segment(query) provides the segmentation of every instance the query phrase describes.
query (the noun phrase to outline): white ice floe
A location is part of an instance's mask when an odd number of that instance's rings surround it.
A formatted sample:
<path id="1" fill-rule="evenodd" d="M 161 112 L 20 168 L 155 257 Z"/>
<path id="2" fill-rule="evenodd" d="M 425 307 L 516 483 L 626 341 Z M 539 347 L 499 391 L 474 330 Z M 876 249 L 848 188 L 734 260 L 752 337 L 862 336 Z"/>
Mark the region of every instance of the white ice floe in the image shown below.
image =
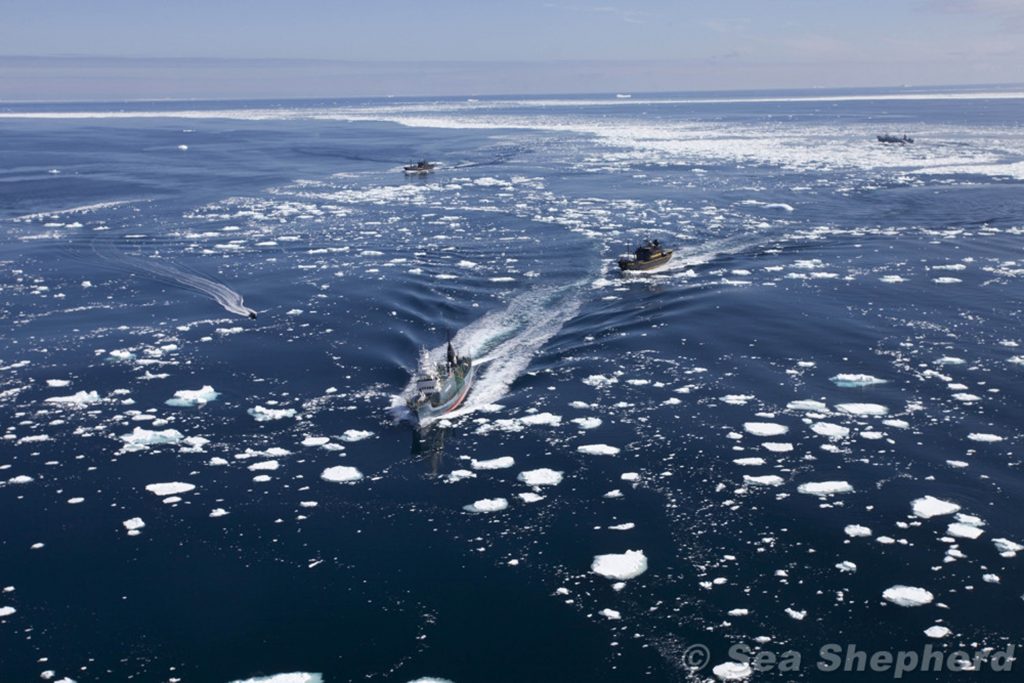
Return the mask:
<path id="1" fill-rule="evenodd" d="M 66 387 L 70 385 L 70 380 L 62 379 L 47 379 L 46 382 L 47 386 L 53 388 L 61 388 Z"/>
<path id="2" fill-rule="evenodd" d="M 578 452 L 588 455 L 603 455 L 612 456 L 617 455 L 620 451 L 620 449 L 616 447 L 604 444 L 590 444 L 576 447 Z"/>
<path id="3" fill-rule="evenodd" d="M 512 468 L 515 464 L 515 459 L 511 456 L 502 456 L 496 458 L 485 460 L 481 460 L 471 459 L 470 463 L 473 470 L 494 470 Z"/>
<path id="4" fill-rule="evenodd" d="M 750 678 L 753 674 L 753 670 L 749 663 L 745 662 L 740 662 L 731 661 L 716 665 L 712 668 L 712 672 L 719 680 L 726 681 L 742 681 Z"/>
<path id="5" fill-rule="evenodd" d="M 365 477 L 356 467 L 344 466 L 339 465 L 325 468 L 321 474 L 321 480 L 338 483 L 353 483 L 361 480 Z"/>
<path id="6" fill-rule="evenodd" d="M 587 430 L 597 428 L 602 424 L 602 419 L 595 417 L 582 417 L 572 419 L 571 422 L 577 425 L 581 429 Z"/>
<path id="7" fill-rule="evenodd" d="M 209 513 L 209 517 L 214 518 L 222 517 L 228 515 L 228 511 L 223 508 L 215 508 Z"/>
<path id="8" fill-rule="evenodd" d="M 11 616 L 17 612 L 16 608 L 9 606 L 0 606 L 0 618 L 5 618 Z"/>
<path id="9" fill-rule="evenodd" d="M 798 492 L 803 494 L 814 495 L 820 497 L 827 497 L 832 495 L 850 493 L 855 489 L 846 481 L 824 481 L 822 482 L 808 482 L 798 486 Z"/>
<path id="10" fill-rule="evenodd" d="M 175 392 L 174 397 L 166 401 L 166 405 L 177 407 L 194 407 L 202 405 L 214 400 L 219 396 L 218 392 L 214 390 L 212 386 L 206 385 L 197 390 L 180 390 Z"/>
<path id="11" fill-rule="evenodd" d="M 781 453 L 790 452 L 794 450 L 794 446 L 790 443 L 786 442 L 765 442 L 760 445 L 770 452 Z"/>
<path id="12" fill-rule="evenodd" d="M 906 282 L 905 278 L 898 275 L 886 275 L 879 278 L 881 282 L 890 284 L 901 283 Z"/>
<path id="13" fill-rule="evenodd" d="M 731 394 L 719 398 L 720 401 L 732 405 L 737 405 L 741 406 L 744 405 L 756 397 L 752 395 L 738 394 Z"/>
<path id="14" fill-rule="evenodd" d="M 72 395 L 66 396 L 56 396 L 45 399 L 46 403 L 58 404 L 76 408 L 80 408 L 95 404 L 102 400 L 96 391 L 79 391 Z"/>
<path id="15" fill-rule="evenodd" d="M 470 470 L 458 469 L 454 470 L 444 477 L 444 481 L 447 483 L 456 483 L 463 480 L 475 478 L 477 475 Z"/>
<path id="16" fill-rule="evenodd" d="M 521 481 L 530 486 L 538 487 L 541 486 L 555 486 L 562 482 L 564 473 L 547 468 L 540 468 L 538 469 L 520 472 L 517 478 Z"/>
<path id="17" fill-rule="evenodd" d="M 809 399 L 802 399 L 789 402 L 786 407 L 790 410 L 808 412 L 825 413 L 829 412 L 827 405 L 823 402 Z"/>
<path id="18" fill-rule="evenodd" d="M 323 683 L 323 679 L 322 675 L 318 673 L 296 672 L 290 673 L 283 673 L 266 676 L 262 676 L 232 681 L 231 683 Z"/>
<path id="19" fill-rule="evenodd" d="M 947 637 L 951 632 L 949 628 L 939 625 L 934 625 L 924 630 L 924 632 L 929 638 L 938 639 Z"/>
<path id="20" fill-rule="evenodd" d="M 789 616 L 793 619 L 798 621 L 802 621 L 807 615 L 807 610 L 798 610 L 791 608 L 787 607 L 784 611 Z"/>
<path id="21" fill-rule="evenodd" d="M 475 513 L 490 513 L 502 511 L 508 508 L 508 502 L 505 498 L 500 497 L 489 499 L 481 499 L 463 507 L 464 510 Z"/>
<path id="22" fill-rule="evenodd" d="M 851 538 L 860 537 L 870 537 L 872 534 L 872 530 L 868 527 L 857 524 L 851 524 L 844 527 L 844 533 Z"/>
<path id="23" fill-rule="evenodd" d="M 1000 442 L 1004 440 L 1004 437 L 998 435 L 986 433 L 970 433 L 967 439 L 978 442 L 991 443 Z"/>
<path id="24" fill-rule="evenodd" d="M 984 532 L 982 529 L 975 525 L 957 522 L 951 523 L 947 526 L 946 535 L 958 538 L 962 538 L 972 540 L 979 538 Z"/>
<path id="25" fill-rule="evenodd" d="M 341 439 L 346 442 L 355 442 L 367 439 L 373 436 L 373 431 L 349 429 L 342 434 Z"/>
<path id="26" fill-rule="evenodd" d="M 139 427 L 135 427 L 132 433 L 120 435 L 120 439 L 125 443 L 123 450 L 132 452 L 146 449 L 151 446 L 169 444 L 178 444 L 184 439 L 184 435 L 180 432 L 174 429 L 168 429 L 160 431 L 154 430 L 149 430 Z"/>
<path id="27" fill-rule="evenodd" d="M 869 403 L 845 403 L 835 405 L 838 411 L 851 415 L 861 417 L 869 417 L 882 416 L 888 414 L 888 407 L 879 404 Z"/>
<path id="28" fill-rule="evenodd" d="M 543 412 L 522 417 L 518 419 L 522 424 L 530 426 L 536 426 L 540 425 L 549 426 L 557 426 L 561 424 L 562 417 L 548 412 Z"/>
<path id="29" fill-rule="evenodd" d="M 904 607 L 909 607 L 920 606 L 931 603 L 934 598 L 933 594 L 929 591 L 923 588 L 903 585 L 895 585 L 883 591 L 882 595 L 884 599 L 894 604 Z"/>
<path id="30" fill-rule="evenodd" d="M 1024 551 L 1024 546 L 1005 538 L 994 538 L 993 543 L 997 551 L 1002 557 L 1007 558 L 1015 557 L 1017 553 Z"/>
<path id="31" fill-rule="evenodd" d="M 168 496 L 172 496 L 192 491 L 196 488 L 193 484 L 182 482 L 169 482 L 165 483 L 158 483 L 146 485 L 144 489 L 160 497 Z"/>
<path id="32" fill-rule="evenodd" d="M 888 380 L 881 379 L 869 374 L 849 373 L 840 373 L 830 378 L 830 381 L 841 387 L 850 388 L 863 387 L 878 384 L 886 383 Z"/>
<path id="33" fill-rule="evenodd" d="M 737 458 L 733 460 L 733 463 L 740 466 L 762 466 L 766 464 L 766 462 L 763 458 L 757 457 L 746 457 L 742 458 Z"/>
<path id="34" fill-rule="evenodd" d="M 619 531 L 627 531 L 635 529 L 635 523 L 629 522 L 613 525 L 606 527 L 610 530 Z"/>
<path id="35" fill-rule="evenodd" d="M 857 565 L 850 561 L 841 561 L 835 565 L 836 569 L 844 573 L 855 573 L 857 570 Z"/>
<path id="36" fill-rule="evenodd" d="M 649 564 L 643 550 L 627 550 L 624 554 L 608 554 L 594 556 L 590 571 L 608 578 L 623 581 L 635 578 L 646 572 Z"/>
<path id="37" fill-rule="evenodd" d="M 538 502 L 544 499 L 545 497 L 536 493 L 531 491 L 532 492 L 524 492 L 516 494 L 521 501 L 525 503 L 533 503 Z"/>
<path id="38" fill-rule="evenodd" d="M 249 415 L 253 417 L 258 422 L 265 422 L 294 417 L 296 414 L 296 409 L 282 409 L 264 408 L 261 404 L 247 410 Z"/>
<path id="39" fill-rule="evenodd" d="M 134 517 L 122 522 L 123 525 L 129 536 L 136 536 L 140 534 L 142 529 L 145 527 L 145 522 L 139 517 Z"/>
<path id="40" fill-rule="evenodd" d="M 301 443 L 302 446 L 309 447 L 313 447 L 324 446 L 330 442 L 330 438 L 321 436 L 306 436 Z"/>
<path id="41" fill-rule="evenodd" d="M 621 620 L 621 612 L 607 608 L 598 611 L 600 615 L 610 620 Z"/>
<path id="42" fill-rule="evenodd" d="M 962 508 L 954 503 L 936 498 L 930 495 L 922 497 L 911 502 L 913 514 L 921 518 L 928 519 L 936 516 L 949 515 L 957 512 Z"/>
<path id="43" fill-rule="evenodd" d="M 756 476 L 744 475 L 743 478 L 744 483 L 748 485 L 777 487 L 781 485 L 785 482 L 779 475 L 766 475 Z"/>
<path id="44" fill-rule="evenodd" d="M 609 386 L 618 382 L 618 378 L 611 376 L 606 376 L 597 374 L 595 375 L 591 375 L 581 381 L 585 384 L 594 387 L 602 387 Z"/>
<path id="45" fill-rule="evenodd" d="M 840 440 L 849 437 L 850 430 L 846 427 L 832 423 L 824 422 L 817 422 L 811 425 L 811 430 L 816 434 L 834 440 Z"/>
<path id="46" fill-rule="evenodd" d="M 775 423 L 759 422 L 748 422 L 743 425 L 745 430 L 749 433 L 758 436 L 767 437 L 778 436 L 786 433 L 790 430 L 787 426 Z"/>
<path id="47" fill-rule="evenodd" d="M 18 475 L 8 479 L 7 484 L 20 485 L 30 484 L 35 480 L 33 478 L 27 475 Z"/>

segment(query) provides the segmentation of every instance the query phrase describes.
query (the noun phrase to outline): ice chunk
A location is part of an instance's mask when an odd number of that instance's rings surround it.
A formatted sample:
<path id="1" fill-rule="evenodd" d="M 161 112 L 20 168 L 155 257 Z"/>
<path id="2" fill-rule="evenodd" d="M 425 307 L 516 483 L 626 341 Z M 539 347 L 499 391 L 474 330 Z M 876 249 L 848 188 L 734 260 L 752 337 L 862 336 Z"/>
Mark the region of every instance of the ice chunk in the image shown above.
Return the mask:
<path id="1" fill-rule="evenodd" d="M 912 501 L 912 506 L 913 514 L 921 518 L 928 519 L 936 516 L 949 515 L 957 512 L 961 509 L 959 505 L 951 502 L 938 499 L 930 495 Z"/>
<path id="2" fill-rule="evenodd" d="M 373 432 L 364 430 L 348 429 L 341 435 L 341 440 L 348 442 L 355 442 L 367 439 L 373 436 Z"/>
<path id="3" fill-rule="evenodd" d="M 744 430 L 753 435 L 765 437 L 778 436 L 786 433 L 790 430 L 787 426 L 775 423 L 759 422 L 748 422 L 744 424 Z"/>
<path id="4" fill-rule="evenodd" d="M 300 444 L 307 447 L 323 446 L 330 442 L 330 437 L 316 436 L 306 436 Z"/>
<path id="5" fill-rule="evenodd" d="M 56 396 L 45 399 L 45 403 L 50 403 L 69 406 L 76 408 L 80 408 L 100 402 L 101 399 L 96 391 L 81 391 L 69 396 Z"/>
<path id="6" fill-rule="evenodd" d="M 222 508 L 215 508 L 209 513 L 209 517 L 216 518 L 228 515 L 228 511 Z"/>
<path id="7" fill-rule="evenodd" d="M 321 479 L 326 481 L 338 483 L 353 483 L 362 480 L 364 476 L 357 468 L 348 466 L 339 466 L 325 468 L 321 474 Z"/>
<path id="8" fill-rule="evenodd" d="M 837 494 L 851 493 L 854 489 L 847 481 L 824 481 L 822 482 L 808 482 L 798 486 L 798 492 L 805 494 L 821 497 L 826 497 Z"/>
<path id="9" fill-rule="evenodd" d="M 503 456 L 487 460 L 481 460 L 471 459 L 470 463 L 473 470 L 493 470 L 510 468 L 514 466 L 516 460 L 511 456 Z"/>
<path id="10" fill-rule="evenodd" d="M 465 511 L 477 513 L 491 513 L 505 510 L 508 506 L 508 501 L 504 498 L 498 497 L 498 498 L 478 500 L 471 504 L 464 506 Z"/>
<path id="11" fill-rule="evenodd" d="M 755 398 L 755 395 L 735 394 L 719 397 L 719 401 L 732 405 L 744 405 Z"/>
<path id="12" fill-rule="evenodd" d="M 619 448 L 613 446 L 602 444 L 591 444 L 576 447 L 578 452 L 588 455 L 603 455 L 612 456 L 616 455 L 620 452 Z"/>
<path id="13" fill-rule="evenodd" d="M 1005 558 L 1010 558 L 1015 557 L 1017 553 L 1024 551 L 1024 546 L 1005 538 L 994 538 L 993 543 L 1001 556 Z"/>
<path id="14" fill-rule="evenodd" d="M 323 679 L 321 674 L 317 673 L 293 672 L 295 673 L 284 673 L 237 680 L 230 683 L 323 683 Z"/>
<path id="15" fill-rule="evenodd" d="M 743 479 L 745 484 L 751 485 L 776 487 L 781 485 L 785 482 L 779 475 L 766 475 L 756 476 L 744 475 Z"/>
<path id="16" fill-rule="evenodd" d="M 192 491 L 196 488 L 193 484 L 181 482 L 169 482 L 167 483 L 159 483 L 146 485 L 145 489 L 158 496 L 162 497 L 175 495 Z"/>
<path id="17" fill-rule="evenodd" d="M 982 529 L 974 525 L 957 522 L 948 524 L 946 534 L 956 538 L 962 538 L 972 540 L 976 539 L 984 533 Z"/>
<path id="18" fill-rule="evenodd" d="M 583 417 L 579 418 L 575 418 L 570 421 L 579 426 L 579 428 L 587 430 L 597 428 L 602 424 L 602 419 L 595 417 Z"/>
<path id="19" fill-rule="evenodd" d="M 205 404 L 216 399 L 220 395 L 209 385 L 205 385 L 197 390 L 180 390 L 175 392 L 174 397 L 165 401 L 166 405 L 177 407 L 194 407 Z"/>
<path id="20" fill-rule="evenodd" d="M 731 661 L 716 665 L 712 669 L 712 673 L 719 679 L 723 681 L 742 681 L 752 677 L 753 671 L 749 663 Z"/>
<path id="21" fill-rule="evenodd" d="M 120 439 L 125 443 L 124 450 L 129 451 L 135 451 L 142 450 L 154 445 L 173 444 L 177 444 L 184 439 L 184 435 L 180 432 L 174 429 L 168 429 L 160 431 L 153 430 L 149 430 L 139 427 L 135 427 L 132 433 L 121 435 Z"/>
<path id="22" fill-rule="evenodd" d="M 15 614 L 17 610 L 13 607 L 9 606 L 0 606 L 0 618 L 5 618 Z"/>
<path id="23" fill-rule="evenodd" d="M 934 625 L 924 630 L 924 632 L 929 638 L 940 639 L 948 636 L 951 632 L 949 628 L 939 625 Z"/>
<path id="24" fill-rule="evenodd" d="M 853 388 L 885 383 L 888 381 L 868 374 L 845 373 L 841 373 L 829 379 L 838 386 L 846 388 Z"/>
<path id="25" fill-rule="evenodd" d="M 1000 442 L 1004 440 L 1004 437 L 998 435 L 986 433 L 970 433 L 967 438 L 973 441 L 991 443 Z"/>
<path id="26" fill-rule="evenodd" d="M 536 425 L 557 426 L 561 424 L 562 417 L 548 412 L 529 415 L 519 418 L 519 421 L 523 424 L 532 426 Z"/>
<path id="27" fill-rule="evenodd" d="M 797 411 L 824 413 L 829 412 L 827 406 L 824 402 L 813 400 L 806 399 L 800 400 L 792 401 L 787 404 L 787 409 Z"/>
<path id="28" fill-rule="evenodd" d="M 884 599 L 894 604 L 904 607 L 909 607 L 920 606 L 931 603 L 934 598 L 933 594 L 929 591 L 923 588 L 903 585 L 895 585 L 883 591 L 882 595 Z"/>
<path id="29" fill-rule="evenodd" d="M 837 409 L 842 412 L 851 415 L 862 417 L 882 416 L 888 414 L 888 407 L 879 404 L 869 403 L 845 403 L 836 405 Z"/>
<path id="30" fill-rule="evenodd" d="M 477 475 L 473 472 L 468 470 L 458 469 L 449 473 L 445 478 L 445 483 L 455 483 L 467 479 L 475 478 Z"/>
<path id="31" fill-rule="evenodd" d="M 621 619 L 621 612 L 607 608 L 606 608 L 599 611 L 599 614 L 610 620 L 617 620 Z"/>
<path id="32" fill-rule="evenodd" d="M 767 450 L 778 453 L 791 452 L 794 448 L 792 444 L 787 442 L 765 442 L 760 445 Z"/>
<path id="33" fill-rule="evenodd" d="M 293 417 L 297 414 L 295 409 L 278 409 L 266 408 L 260 405 L 257 405 L 247 411 L 249 415 L 253 417 L 257 422 L 264 422 L 278 420 Z"/>
<path id="34" fill-rule="evenodd" d="M 542 486 L 554 486 L 560 484 L 563 479 L 563 472 L 554 470 L 547 468 L 541 468 L 533 470 L 520 472 L 517 478 L 528 485 L 537 487 Z"/>
<path id="35" fill-rule="evenodd" d="M 129 536 L 136 536 L 141 533 L 141 529 L 145 527 L 144 521 L 139 517 L 134 517 L 122 522 L 123 525 Z"/>
<path id="36" fill-rule="evenodd" d="M 593 558 L 591 569 L 594 573 L 616 580 L 623 581 L 637 577 L 646 572 L 649 564 L 643 550 L 627 550 L 626 553 L 598 555 Z"/>
<path id="37" fill-rule="evenodd" d="M 857 524 L 852 524 L 844 527 L 844 533 L 850 537 L 868 537 L 872 535 L 872 530 L 868 527 Z"/>
<path id="38" fill-rule="evenodd" d="M 832 423 L 824 422 L 816 422 L 810 427 L 815 434 L 834 440 L 846 439 L 849 435 L 849 429 L 843 426 Z"/>

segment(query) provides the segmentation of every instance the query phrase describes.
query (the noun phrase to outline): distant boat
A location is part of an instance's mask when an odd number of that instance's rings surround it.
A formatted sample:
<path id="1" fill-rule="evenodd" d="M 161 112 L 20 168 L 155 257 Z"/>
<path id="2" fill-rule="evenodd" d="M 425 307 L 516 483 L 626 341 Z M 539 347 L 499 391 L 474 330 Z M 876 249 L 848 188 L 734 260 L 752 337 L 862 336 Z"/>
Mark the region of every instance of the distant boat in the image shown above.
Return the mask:
<path id="1" fill-rule="evenodd" d="M 627 94 L 619 93 L 620 94 L 616 94 L 616 98 L 621 99 L 629 99 L 633 96 L 631 94 Z"/>
<path id="2" fill-rule="evenodd" d="M 655 268 L 668 262 L 673 255 L 673 251 L 663 247 L 659 240 L 647 240 L 633 252 L 635 256 L 619 258 L 618 263 L 621 270 L 626 271 L 647 270 Z"/>
<path id="3" fill-rule="evenodd" d="M 449 340 L 444 362 L 435 364 L 425 349 L 421 354 L 417 370 L 416 395 L 408 400 L 408 406 L 417 416 L 421 424 L 428 419 L 451 412 L 461 405 L 469 392 L 473 382 L 475 370 L 471 356 L 458 356 Z"/>
<path id="4" fill-rule="evenodd" d="M 877 135 L 877 140 L 882 143 L 893 144 L 910 144 L 914 142 L 914 139 L 904 134 L 903 136 L 897 136 L 889 134 Z"/>
<path id="5" fill-rule="evenodd" d="M 407 165 L 403 167 L 405 173 L 410 174 L 425 174 L 431 172 L 436 168 L 437 164 L 423 160 L 421 160 L 415 164 Z"/>

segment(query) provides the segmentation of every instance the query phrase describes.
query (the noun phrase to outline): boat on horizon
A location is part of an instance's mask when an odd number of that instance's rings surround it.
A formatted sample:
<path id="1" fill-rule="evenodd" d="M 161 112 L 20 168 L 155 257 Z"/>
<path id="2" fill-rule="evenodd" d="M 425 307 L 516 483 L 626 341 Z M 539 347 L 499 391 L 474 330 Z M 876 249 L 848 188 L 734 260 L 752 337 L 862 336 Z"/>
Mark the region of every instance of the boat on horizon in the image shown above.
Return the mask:
<path id="1" fill-rule="evenodd" d="M 890 134 L 881 134 L 877 136 L 878 142 L 889 144 L 913 144 L 914 139 L 905 134 L 901 136 L 898 136 Z"/>
<path id="2" fill-rule="evenodd" d="M 403 166 L 403 169 L 406 174 L 425 174 L 431 172 L 436 168 L 437 164 L 432 162 L 429 162 L 425 160 L 421 160 L 414 164 Z"/>
<path id="3" fill-rule="evenodd" d="M 665 249 L 658 239 L 646 241 L 634 250 L 632 257 L 623 257 L 618 260 L 618 264 L 621 270 L 626 271 L 649 270 L 667 263 L 673 255 L 673 250 Z"/>
<path id="4" fill-rule="evenodd" d="M 425 348 L 421 352 L 416 375 L 415 395 L 408 400 L 407 406 L 417 417 L 421 425 L 432 419 L 454 411 L 463 403 L 473 384 L 475 369 L 471 356 L 460 356 L 455 350 L 449 338 L 444 362 L 434 362 Z"/>

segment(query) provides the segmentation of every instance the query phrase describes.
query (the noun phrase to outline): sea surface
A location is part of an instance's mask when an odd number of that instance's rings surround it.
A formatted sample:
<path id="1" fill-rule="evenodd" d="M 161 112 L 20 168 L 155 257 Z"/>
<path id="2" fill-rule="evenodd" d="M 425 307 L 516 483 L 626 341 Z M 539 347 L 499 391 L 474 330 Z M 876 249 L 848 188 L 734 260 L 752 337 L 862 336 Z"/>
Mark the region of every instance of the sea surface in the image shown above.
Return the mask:
<path id="1" fill-rule="evenodd" d="M 1024 471 L 1024 88 L 990 88 L 326 101 L 0 104 L 0 681 L 244 681 L 512 681 L 892 680 L 893 674 L 821 673 L 818 649 L 831 643 L 867 650 L 1001 651 L 1024 640 Z M 477 359 L 478 378 L 466 403 L 453 416 L 416 429 L 404 407 L 421 347 L 439 355 L 449 332 L 458 350 Z M 614 260 L 648 237 L 676 250 L 668 266 L 651 273 L 621 276 Z M 733 646 L 803 657 L 795 671 L 756 670 L 728 653 Z M 401 166 L 424 158 L 440 164 L 432 174 L 407 178 Z M 881 145 L 880 133 L 909 134 L 914 144 Z M 973 680 L 1014 680 L 981 664 Z M 963 680 L 947 670 L 910 680 Z"/>

